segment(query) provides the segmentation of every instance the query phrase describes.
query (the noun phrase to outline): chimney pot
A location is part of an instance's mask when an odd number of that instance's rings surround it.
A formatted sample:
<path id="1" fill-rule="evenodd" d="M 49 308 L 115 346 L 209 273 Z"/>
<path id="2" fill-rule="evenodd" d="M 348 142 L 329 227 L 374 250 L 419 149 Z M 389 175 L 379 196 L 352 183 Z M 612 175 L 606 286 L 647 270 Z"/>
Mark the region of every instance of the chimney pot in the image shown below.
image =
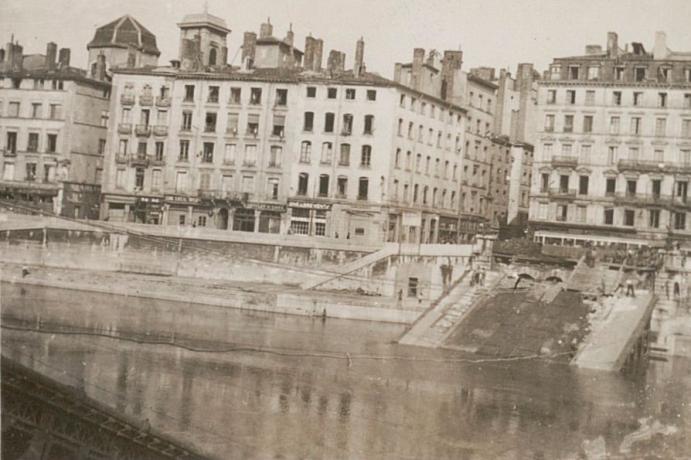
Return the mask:
<path id="1" fill-rule="evenodd" d="M 364 39 L 361 37 L 356 44 L 355 58 L 354 67 L 354 75 L 356 78 L 361 76 L 364 72 L 364 45 L 365 47 Z"/>
<path id="2" fill-rule="evenodd" d="M 71 51 L 69 48 L 62 48 L 59 51 L 58 63 L 59 62 L 61 68 L 64 68 L 69 67 L 70 63 L 70 59 Z"/>
<path id="3" fill-rule="evenodd" d="M 57 44 L 53 42 L 48 42 L 46 49 L 46 54 L 45 67 L 49 70 L 54 70 L 56 66 L 57 50 Z"/>
<path id="4" fill-rule="evenodd" d="M 246 67 L 251 68 L 255 59 L 257 36 L 257 34 L 253 32 L 245 32 L 243 38 L 242 53 L 241 58 L 243 66 L 248 66 Z"/>

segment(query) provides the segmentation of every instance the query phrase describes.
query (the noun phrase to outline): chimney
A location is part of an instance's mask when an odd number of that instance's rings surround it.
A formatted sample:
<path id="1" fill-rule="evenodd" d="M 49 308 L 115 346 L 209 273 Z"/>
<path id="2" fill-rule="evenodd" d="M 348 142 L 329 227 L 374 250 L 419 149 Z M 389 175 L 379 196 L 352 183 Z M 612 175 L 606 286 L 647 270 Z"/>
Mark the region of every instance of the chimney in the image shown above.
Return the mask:
<path id="1" fill-rule="evenodd" d="M 9 50 L 8 55 L 8 60 L 10 71 L 15 72 L 21 72 L 23 69 L 23 47 L 17 43 L 10 42 L 8 45 Z"/>
<path id="2" fill-rule="evenodd" d="M 664 59 L 669 55 L 668 50 L 666 42 L 666 33 L 663 31 L 657 31 L 655 34 L 655 41 L 653 53 L 653 59 L 658 60 Z"/>
<path id="3" fill-rule="evenodd" d="M 411 85 L 413 89 L 420 90 L 422 83 L 422 68 L 425 54 L 425 50 L 421 48 L 415 48 L 414 50 L 412 66 L 411 79 Z"/>
<path id="4" fill-rule="evenodd" d="M 345 54 L 337 50 L 331 50 L 327 62 L 327 70 L 332 73 L 339 73 L 344 71 L 345 67 Z"/>
<path id="5" fill-rule="evenodd" d="M 255 59 L 257 37 L 256 33 L 252 32 L 245 32 L 243 37 L 242 54 L 242 65 L 248 69 L 252 67 Z"/>
<path id="6" fill-rule="evenodd" d="M 54 70 L 56 66 L 57 50 L 57 44 L 53 42 L 49 42 L 47 45 L 46 50 L 45 66 L 47 70 Z"/>
<path id="7" fill-rule="evenodd" d="M 106 80 L 106 57 L 104 54 L 100 54 L 97 56 L 96 67 L 96 73 L 95 77 L 97 80 L 104 81 Z"/>
<path id="8" fill-rule="evenodd" d="M 395 82 L 401 83 L 402 64 L 400 63 L 396 63 L 395 65 L 394 72 L 394 76 L 393 78 Z"/>
<path id="9" fill-rule="evenodd" d="M 69 67 L 70 63 L 70 58 L 71 52 L 69 48 L 62 48 L 59 51 L 58 63 L 59 62 L 61 68 L 64 68 Z"/>
<path id="10" fill-rule="evenodd" d="M 304 57 L 303 66 L 305 70 L 314 70 L 314 55 L 315 51 L 316 41 L 310 34 L 305 38 Z"/>
<path id="11" fill-rule="evenodd" d="M 270 22 L 270 18 L 267 18 L 267 22 L 266 23 L 262 23 L 260 27 L 260 34 L 259 38 L 261 39 L 270 37 L 273 33 L 273 27 Z"/>
<path id="12" fill-rule="evenodd" d="M 535 79 L 533 63 L 520 63 L 518 66 L 516 80 L 516 86 L 519 92 L 519 105 L 518 118 L 516 121 L 515 131 L 511 133 L 511 137 L 519 141 L 526 141 L 530 135 L 529 131 L 528 118 L 533 103 L 532 96 L 533 84 Z"/>
<path id="13" fill-rule="evenodd" d="M 356 43 L 355 59 L 354 66 L 354 75 L 356 78 L 361 76 L 364 72 L 364 45 L 365 47 L 364 39 L 361 37 Z"/>
<path id="14" fill-rule="evenodd" d="M 290 46 L 294 45 L 294 34 L 292 30 L 292 23 L 290 23 L 289 29 L 284 40 L 287 44 L 292 45 Z"/>
<path id="15" fill-rule="evenodd" d="M 463 52 L 459 50 L 455 51 L 453 50 L 445 50 L 443 55 L 441 75 L 442 83 L 442 89 L 440 97 L 444 100 L 449 101 L 455 96 L 455 89 L 454 85 L 456 76 L 462 65 Z"/>
<path id="16" fill-rule="evenodd" d="M 322 71 L 322 66 L 323 46 L 324 44 L 322 39 L 317 39 L 315 43 L 314 54 L 314 58 L 313 71 Z"/>
<path id="17" fill-rule="evenodd" d="M 597 55 L 602 53 L 602 49 L 601 45 L 586 45 L 585 51 L 586 55 Z"/>
<path id="18" fill-rule="evenodd" d="M 0 48 L 0 63 L 3 63 L 5 60 L 5 49 Z"/>
<path id="19" fill-rule="evenodd" d="M 613 58 L 617 58 L 619 49 L 618 46 L 618 35 L 614 32 L 608 32 L 607 37 L 607 53 L 608 57 Z"/>

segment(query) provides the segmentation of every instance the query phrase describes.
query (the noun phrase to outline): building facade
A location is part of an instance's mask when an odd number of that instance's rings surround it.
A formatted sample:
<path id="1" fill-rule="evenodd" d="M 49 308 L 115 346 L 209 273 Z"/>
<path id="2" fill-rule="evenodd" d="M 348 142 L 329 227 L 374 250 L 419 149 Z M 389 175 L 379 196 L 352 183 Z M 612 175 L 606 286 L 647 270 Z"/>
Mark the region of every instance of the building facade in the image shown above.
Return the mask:
<path id="1" fill-rule="evenodd" d="M 357 42 L 353 69 L 345 70 L 345 53 L 332 49 L 325 65 L 322 69 L 323 41 L 307 36 L 304 53 L 295 48 L 291 29 L 283 40 L 274 37 L 271 23 L 261 25 L 259 37 L 251 31 L 243 34 L 242 67 L 232 67 L 223 62 L 208 66 L 203 58 L 211 52 L 203 39 L 181 49 L 181 61 L 170 67 L 114 70 L 111 111 L 113 118 L 108 138 L 103 207 L 103 218 L 167 225 L 191 225 L 243 231 L 300 234 L 367 241 L 396 241 L 419 242 L 455 241 L 459 226 L 461 153 L 465 128 L 464 109 L 437 94 L 365 72 L 363 40 Z M 196 18 L 197 36 L 203 36 L 203 29 L 229 29 L 216 18 L 206 24 Z M 189 40 L 186 29 L 181 27 L 182 40 Z"/>
<path id="2" fill-rule="evenodd" d="M 556 59 L 539 85 L 539 102 L 535 160 L 530 209 L 530 219 L 538 241 L 557 244 L 579 244 L 583 241 L 655 245 L 670 239 L 686 240 L 690 237 L 688 187 L 691 174 L 691 53 L 676 53 L 667 47 L 665 33 L 657 32 L 653 49 L 648 52 L 640 42 L 620 49 L 616 33 L 608 33 L 606 50 L 598 45 L 587 45 L 585 55 Z"/>
<path id="3" fill-rule="evenodd" d="M 71 217 L 97 219 L 99 214 L 99 198 L 102 168 L 102 158 L 106 141 L 110 85 L 106 80 L 87 77 L 85 72 L 70 66 L 70 49 L 57 49 L 56 43 L 48 43 L 45 55 L 24 55 L 22 47 L 16 43 L 9 43 L 0 55 L 0 143 L 2 153 L 2 169 L 0 173 L 0 199 L 22 205 Z"/>

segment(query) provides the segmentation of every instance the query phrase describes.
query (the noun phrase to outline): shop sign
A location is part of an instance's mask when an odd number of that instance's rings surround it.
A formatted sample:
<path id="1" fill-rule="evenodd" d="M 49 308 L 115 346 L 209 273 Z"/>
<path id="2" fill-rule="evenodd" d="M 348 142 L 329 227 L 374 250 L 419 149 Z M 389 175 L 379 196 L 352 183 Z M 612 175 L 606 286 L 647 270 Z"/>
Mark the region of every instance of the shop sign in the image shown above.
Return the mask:
<path id="1" fill-rule="evenodd" d="M 253 209 L 265 211 L 284 212 L 286 211 L 286 206 L 281 204 L 271 203 L 250 202 L 247 206 Z"/>
<path id="2" fill-rule="evenodd" d="M 402 226 L 421 226 L 421 216 L 419 213 L 407 212 L 402 212 Z"/>
<path id="3" fill-rule="evenodd" d="M 330 210 L 332 205 L 329 203 L 305 202 L 303 201 L 288 201 L 288 206 L 296 208 L 308 209 L 325 210 Z"/>
<path id="4" fill-rule="evenodd" d="M 169 202 L 179 203 L 183 203 L 183 204 L 187 203 L 192 204 L 198 203 L 198 202 L 197 198 L 181 195 L 166 195 L 165 200 Z"/>

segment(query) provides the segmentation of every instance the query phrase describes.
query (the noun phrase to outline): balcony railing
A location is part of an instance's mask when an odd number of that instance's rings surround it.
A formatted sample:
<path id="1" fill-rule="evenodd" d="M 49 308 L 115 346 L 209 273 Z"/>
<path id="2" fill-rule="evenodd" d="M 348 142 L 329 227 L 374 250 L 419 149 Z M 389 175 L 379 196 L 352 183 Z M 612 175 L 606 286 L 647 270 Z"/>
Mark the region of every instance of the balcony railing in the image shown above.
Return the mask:
<path id="1" fill-rule="evenodd" d="M 268 167 L 271 168 L 279 168 L 281 167 L 281 163 L 276 161 L 271 161 L 268 163 Z"/>
<path id="2" fill-rule="evenodd" d="M 134 105 L 135 101 L 135 96 L 132 94 L 122 94 L 121 97 L 121 104 L 129 106 Z"/>
<path id="3" fill-rule="evenodd" d="M 553 156 L 551 162 L 553 167 L 573 167 L 577 166 L 578 162 L 578 158 L 574 156 Z"/>
<path id="4" fill-rule="evenodd" d="M 135 128 L 135 135 L 143 137 L 147 137 L 151 135 L 151 127 L 150 125 L 138 124 Z"/>
<path id="5" fill-rule="evenodd" d="M 127 163 L 128 159 L 128 155 L 125 153 L 116 153 L 115 156 L 115 162 L 118 163 Z"/>
<path id="6" fill-rule="evenodd" d="M 153 128 L 153 132 L 155 136 L 167 136 L 168 132 L 168 126 L 166 125 L 155 125 Z"/>
<path id="7" fill-rule="evenodd" d="M 149 157 L 145 154 L 134 154 L 130 156 L 129 161 L 130 165 L 134 167 L 148 167 L 149 163 Z"/>
<path id="8" fill-rule="evenodd" d="M 171 103 L 171 98 L 168 96 L 157 96 L 156 99 L 156 106 L 161 107 L 170 107 Z"/>
<path id="9" fill-rule="evenodd" d="M 666 166 L 664 162 L 655 161 L 647 160 L 633 160 L 623 159 L 618 161 L 617 165 L 619 170 L 626 170 L 644 172 L 664 171 Z"/>
<path id="10" fill-rule="evenodd" d="M 226 131 L 225 135 L 228 137 L 234 138 L 238 136 L 238 129 L 235 127 L 230 127 L 226 129 Z"/>
<path id="11" fill-rule="evenodd" d="M 575 198 L 577 195 L 577 191 L 578 190 L 574 189 L 551 188 L 549 191 L 549 195 L 553 197 Z"/>
<path id="12" fill-rule="evenodd" d="M 140 95 L 139 98 L 139 104 L 142 106 L 152 106 L 154 101 L 154 99 L 152 95 Z"/>
<path id="13" fill-rule="evenodd" d="M 120 134 L 124 134 L 128 135 L 132 133 L 132 124 L 130 123 L 120 123 L 118 126 L 118 133 Z"/>
<path id="14" fill-rule="evenodd" d="M 17 154 L 16 150 L 14 150 L 2 149 L 2 155 L 5 157 L 16 157 L 17 155 Z"/>
<path id="15" fill-rule="evenodd" d="M 166 164 L 165 159 L 162 155 L 161 157 L 152 156 L 150 160 L 151 164 L 154 166 L 162 166 Z"/>

